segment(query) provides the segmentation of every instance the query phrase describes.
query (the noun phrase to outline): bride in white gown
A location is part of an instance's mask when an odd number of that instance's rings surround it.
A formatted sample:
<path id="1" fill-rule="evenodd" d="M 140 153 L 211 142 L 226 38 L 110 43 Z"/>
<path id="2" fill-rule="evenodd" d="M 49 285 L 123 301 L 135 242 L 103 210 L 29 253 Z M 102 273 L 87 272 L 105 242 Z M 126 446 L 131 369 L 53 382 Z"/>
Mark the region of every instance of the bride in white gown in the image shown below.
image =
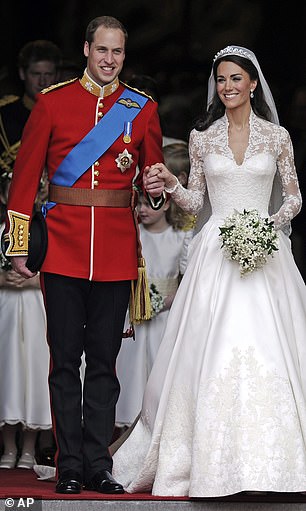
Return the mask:
<path id="1" fill-rule="evenodd" d="M 153 165 L 147 176 L 147 190 L 158 173 L 173 199 L 188 212 L 196 213 L 202 206 L 205 193 L 209 195 L 212 214 L 191 243 L 188 266 L 171 309 L 163 339 L 145 391 L 141 415 L 129 437 L 114 454 L 113 474 L 129 492 L 152 491 L 153 495 L 174 496 L 214 497 L 246 491 L 300 492 L 306 489 L 306 288 L 292 256 L 289 237 L 285 234 L 292 219 L 301 209 L 301 198 L 294 163 L 292 145 L 287 131 L 279 125 L 273 98 L 254 54 L 245 48 L 230 46 L 216 54 L 209 84 L 208 118 L 191 132 L 190 141 L 191 171 L 187 190 L 178 184 L 175 177 L 161 164 Z M 237 262 L 226 258 L 221 248 L 220 227 L 228 215 L 246 209 L 257 209 L 262 216 L 271 218 L 278 233 L 278 249 L 263 267 L 241 278 Z M 282 204 L 273 212 L 268 211 L 271 195 L 278 195 L 273 183 L 278 176 L 281 182 Z"/>

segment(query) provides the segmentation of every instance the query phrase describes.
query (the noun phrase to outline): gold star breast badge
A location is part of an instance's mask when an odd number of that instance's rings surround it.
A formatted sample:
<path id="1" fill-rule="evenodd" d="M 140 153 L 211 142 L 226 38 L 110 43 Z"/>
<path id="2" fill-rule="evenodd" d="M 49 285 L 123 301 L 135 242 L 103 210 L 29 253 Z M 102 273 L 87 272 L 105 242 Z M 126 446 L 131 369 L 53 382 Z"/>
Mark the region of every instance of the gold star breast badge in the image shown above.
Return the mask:
<path id="1" fill-rule="evenodd" d="M 130 168 L 133 162 L 132 155 L 126 150 L 128 149 L 124 149 L 124 150 L 121 154 L 120 152 L 118 156 L 115 160 L 117 164 L 117 166 L 120 170 L 123 173 L 126 169 Z"/>

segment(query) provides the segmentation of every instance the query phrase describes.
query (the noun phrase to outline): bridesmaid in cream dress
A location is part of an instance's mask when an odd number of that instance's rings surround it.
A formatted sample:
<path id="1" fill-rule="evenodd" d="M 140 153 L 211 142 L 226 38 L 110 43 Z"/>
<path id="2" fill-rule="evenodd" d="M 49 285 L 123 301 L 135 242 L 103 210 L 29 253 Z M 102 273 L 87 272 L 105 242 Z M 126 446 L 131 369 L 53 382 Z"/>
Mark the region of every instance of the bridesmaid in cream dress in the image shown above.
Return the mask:
<path id="1" fill-rule="evenodd" d="M 47 442 L 51 436 L 51 418 L 48 387 L 49 355 L 46 337 L 46 322 L 42 296 L 39 280 L 39 275 L 27 280 L 7 267 L 7 263 L 0 253 L 2 264 L 0 270 L 0 348 L 1 352 L 0 363 L 0 433 L 3 437 L 4 451 L 0 459 L 0 468 L 13 469 L 14 467 L 31 469 L 35 462 L 35 446 L 38 432 L 49 431 L 46 437 Z M 4 210 L 5 206 L 10 179 L 6 174 L 0 176 L 0 198 Z M 16 432 L 22 433 L 21 457 L 17 457 Z M 0 227 L 0 236 L 4 227 L 3 223 Z"/>
<path id="2" fill-rule="evenodd" d="M 187 248 L 192 236 L 192 229 L 186 230 L 173 227 L 174 219 L 171 215 L 171 201 L 167 201 L 159 210 L 153 210 L 145 198 L 141 196 L 138 203 L 137 209 L 140 220 L 139 226 L 143 257 L 145 258 L 149 285 L 154 287 L 158 293 L 159 300 L 155 302 L 156 306 L 151 319 L 135 326 L 135 339 L 123 339 L 116 366 L 117 374 L 121 389 L 116 408 L 116 423 L 119 428 L 132 424 L 135 418 L 140 412 L 144 390 L 154 361 L 156 357 L 165 326 L 169 311 L 179 284 L 180 279 L 185 270 Z"/>

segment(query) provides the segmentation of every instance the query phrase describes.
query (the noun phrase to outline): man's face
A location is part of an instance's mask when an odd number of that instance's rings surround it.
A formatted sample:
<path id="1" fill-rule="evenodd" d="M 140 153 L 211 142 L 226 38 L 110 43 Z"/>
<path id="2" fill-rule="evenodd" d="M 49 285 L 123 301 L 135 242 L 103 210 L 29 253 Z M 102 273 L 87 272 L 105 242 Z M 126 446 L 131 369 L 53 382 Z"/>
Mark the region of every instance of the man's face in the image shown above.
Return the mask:
<path id="1" fill-rule="evenodd" d="M 106 28 L 103 26 L 99 26 L 95 32 L 93 42 L 90 44 L 86 41 L 84 45 L 84 54 L 87 59 L 87 71 L 90 77 L 101 86 L 110 83 L 118 76 L 122 69 L 125 56 L 125 38 L 123 32 L 119 29 Z"/>
<path id="2" fill-rule="evenodd" d="M 24 81 L 24 88 L 26 93 L 31 99 L 35 100 L 35 96 L 43 89 L 57 82 L 58 76 L 56 66 L 53 62 L 49 61 L 39 61 L 30 63 L 26 69 L 20 68 L 19 73 L 20 78 Z"/>

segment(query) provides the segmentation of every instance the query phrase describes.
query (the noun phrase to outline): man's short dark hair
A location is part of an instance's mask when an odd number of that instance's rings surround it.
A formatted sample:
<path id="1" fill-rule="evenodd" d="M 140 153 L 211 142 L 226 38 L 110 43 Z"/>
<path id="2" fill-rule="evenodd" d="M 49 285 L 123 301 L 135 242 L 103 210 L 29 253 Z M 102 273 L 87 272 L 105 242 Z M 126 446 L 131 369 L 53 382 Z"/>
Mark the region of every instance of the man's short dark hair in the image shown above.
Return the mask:
<path id="1" fill-rule="evenodd" d="M 18 67 L 20 68 L 27 69 L 30 63 L 42 61 L 49 61 L 54 63 L 57 68 L 60 66 L 62 58 L 61 52 L 59 48 L 56 44 L 51 41 L 47 40 L 35 40 L 29 42 L 23 46 L 19 53 L 18 58 Z"/>
<path id="2" fill-rule="evenodd" d="M 95 18 L 88 24 L 85 35 L 85 39 L 90 45 L 93 41 L 95 33 L 98 27 L 102 26 L 109 29 L 118 29 L 122 31 L 124 35 L 125 39 L 125 44 L 127 43 L 128 35 L 127 31 L 123 24 L 117 19 L 111 16 L 101 16 Z"/>

